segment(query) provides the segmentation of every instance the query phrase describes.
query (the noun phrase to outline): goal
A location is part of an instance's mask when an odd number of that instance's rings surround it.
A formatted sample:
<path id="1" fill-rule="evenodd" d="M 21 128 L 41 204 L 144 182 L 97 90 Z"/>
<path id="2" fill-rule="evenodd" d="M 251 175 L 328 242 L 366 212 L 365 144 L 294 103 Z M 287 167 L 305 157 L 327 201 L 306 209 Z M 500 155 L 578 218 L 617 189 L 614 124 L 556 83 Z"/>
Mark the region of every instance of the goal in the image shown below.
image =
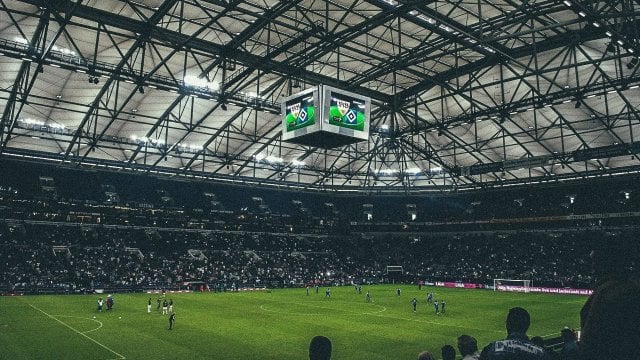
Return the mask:
<path id="1" fill-rule="evenodd" d="M 404 273 L 403 268 L 403 266 L 386 266 L 386 270 L 387 274 L 391 274 L 393 273 L 402 275 Z"/>
<path id="2" fill-rule="evenodd" d="M 531 280 L 509 279 L 494 279 L 494 291 L 504 291 L 519 292 L 523 292 L 527 293 L 530 292 Z"/>
<path id="3" fill-rule="evenodd" d="M 387 266 L 386 267 L 386 271 L 387 279 L 393 283 L 393 284 L 397 283 L 401 283 L 404 279 L 404 273 L 403 266 L 396 265 L 394 266 L 389 265 Z"/>

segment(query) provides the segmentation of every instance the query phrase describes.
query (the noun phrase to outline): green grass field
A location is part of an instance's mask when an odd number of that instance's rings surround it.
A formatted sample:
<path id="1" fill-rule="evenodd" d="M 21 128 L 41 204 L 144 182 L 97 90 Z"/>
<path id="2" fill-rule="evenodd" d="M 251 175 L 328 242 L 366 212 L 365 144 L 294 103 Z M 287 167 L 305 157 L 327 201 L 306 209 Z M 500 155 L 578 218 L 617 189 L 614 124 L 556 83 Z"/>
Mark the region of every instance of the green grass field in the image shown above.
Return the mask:
<path id="1" fill-rule="evenodd" d="M 90 295 L 0 297 L 0 359 L 299 359 L 306 359 L 309 340 L 316 335 L 326 335 L 333 341 L 333 359 L 415 359 L 421 350 L 437 352 L 445 343 L 454 345 L 457 335 L 468 334 L 477 338 L 480 348 L 492 340 L 505 337 L 504 320 L 509 307 L 521 306 L 529 310 L 533 321 L 528 335 L 555 336 L 563 326 L 579 327 L 579 309 L 587 298 L 576 296 L 507 293 L 479 290 L 424 288 L 419 292 L 416 286 L 404 285 L 400 298 L 395 295 L 395 286 L 364 286 L 362 295 L 358 295 L 352 286 L 332 288 L 332 299 L 325 298 L 323 288 L 307 297 L 304 289 L 279 289 L 267 292 L 167 294 L 175 301 L 176 324 L 174 330 L 168 331 L 168 318 L 155 310 L 155 295 L 151 315 L 146 310 L 148 296 L 144 294 L 114 294 L 115 304 L 113 311 L 97 313 L 95 305 L 98 296 Z M 436 315 L 432 306 L 426 302 L 426 291 L 434 291 L 436 299 L 446 299 L 447 315 Z M 411 300 L 414 296 L 419 300 L 417 314 L 412 311 Z M 367 289 L 371 291 L 373 303 L 366 303 L 363 296 Z"/>

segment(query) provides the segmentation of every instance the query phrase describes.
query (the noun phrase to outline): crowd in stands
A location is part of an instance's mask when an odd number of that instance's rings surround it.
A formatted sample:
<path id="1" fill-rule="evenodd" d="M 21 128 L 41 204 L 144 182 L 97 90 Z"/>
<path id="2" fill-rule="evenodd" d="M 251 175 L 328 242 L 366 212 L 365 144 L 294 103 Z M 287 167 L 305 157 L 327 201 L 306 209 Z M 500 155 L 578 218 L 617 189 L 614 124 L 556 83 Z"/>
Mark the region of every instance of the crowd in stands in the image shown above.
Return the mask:
<path id="1" fill-rule="evenodd" d="M 492 285 L 495 278 L 531 280 L 533 285 L 551 287 L 593 288 L 594 281 L 590 267 L 589 252 L 592 244 L 600 239 L 604 234 L 589 232 L 542 233 L 474 234 L 453 236 L 351 235 L 338 236 L 194 230 L 184 230 L 10 221 L 0 222 L 0 264 L 3 269 L 0 280 L 0 288 L 4 291 L 86 291 L 97 288 L 139 289 L 178 288 L 198 283 L 212 288 L 269 287 L 293 287 L 316 283 L 340 285 L 359 283 L 379 283 L 397 280 L 412 282 L 450 281 Z M 403 274 L 387 273 L 387 266 L 401 266 Z M 636 232 L 611 234 L 619 238 L 634 237 Z"/>
<path id="2" fill-rule="evenodd" d="M 179 181 L 154 176 L 59 167 L 0 159 L 3 175 L 0 179 L 0 218 L 92 224 L 237 231 L 257 231 L 328 234 L 343 234 L 351 232 L 394 231 L 400 232 L 502 230 L 577 227 L 623 226 L 638 220 L 640 207 L 640 183 L 635 176 L 600 179 L 589 179 L 588 183 L 552 183 L 501 189 L 407 195 L 361 194 L 327 191 L 303 192 L 290 190 L 192 181 Z"/>

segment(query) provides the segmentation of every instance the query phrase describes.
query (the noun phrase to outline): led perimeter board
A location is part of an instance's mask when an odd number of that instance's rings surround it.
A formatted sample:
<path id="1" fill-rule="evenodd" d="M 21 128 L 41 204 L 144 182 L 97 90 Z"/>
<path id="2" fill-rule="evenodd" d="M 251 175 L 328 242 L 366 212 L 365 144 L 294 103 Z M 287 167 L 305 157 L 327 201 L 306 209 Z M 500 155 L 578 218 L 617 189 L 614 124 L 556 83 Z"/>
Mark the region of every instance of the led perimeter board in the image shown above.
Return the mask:
<path id="1" fill-rule="evenodd" d="M 282 104 L 282 140 L 298 144 L 323 148 L 332 148 L 354 143 L 368 139 L 369 131 L 370 99 L 356 94 L 328 86 L 321 85 L 286 97 Z"/>

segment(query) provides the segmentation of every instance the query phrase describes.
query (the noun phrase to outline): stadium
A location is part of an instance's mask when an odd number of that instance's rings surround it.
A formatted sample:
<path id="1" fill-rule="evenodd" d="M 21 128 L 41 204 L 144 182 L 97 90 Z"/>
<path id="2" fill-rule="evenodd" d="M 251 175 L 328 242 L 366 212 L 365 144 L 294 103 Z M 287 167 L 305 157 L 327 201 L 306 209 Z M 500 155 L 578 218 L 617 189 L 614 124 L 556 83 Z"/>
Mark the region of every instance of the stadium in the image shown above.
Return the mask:
<path id="1" fill-rule="evenodd" d="M 640 192 L 640 107 L 640 1 L 468 1 L 358 0 L 354 1 L 116 0 L 0 0 L 0 359 L 563 359 L 637 359 L 639 346 Z"/>

